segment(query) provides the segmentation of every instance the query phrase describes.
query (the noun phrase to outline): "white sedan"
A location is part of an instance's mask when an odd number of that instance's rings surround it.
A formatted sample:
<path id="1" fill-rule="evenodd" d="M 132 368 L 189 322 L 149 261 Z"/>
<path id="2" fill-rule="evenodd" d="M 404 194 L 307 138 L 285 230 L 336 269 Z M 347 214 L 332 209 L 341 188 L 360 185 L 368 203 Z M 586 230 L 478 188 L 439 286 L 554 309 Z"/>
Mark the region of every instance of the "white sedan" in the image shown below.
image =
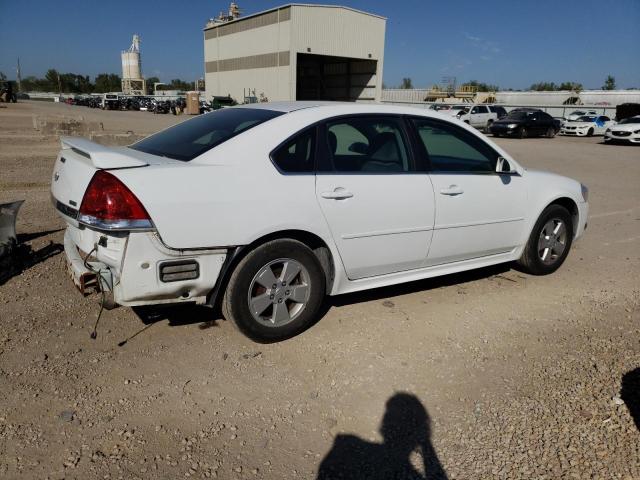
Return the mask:
<path id="1" fill-rule="evenodd" d="M 577 110 L 572 112 L 566 117 L 566 121 L 575 121 L 579 118 L 586 115 L 597 115 L 597 112 L 593 110 Z"/>
<path id="2" fill-rule="evenodd" d="M 575 121 L 567 122 L 561 125 L 560 134 L 562 135 L 583 136 L 604 135 L 607 129 L 614 125 L 617 123 L 608 117 L 603 115 L 589 115 L 580 117 Z"/>
<path id="3" fill-rule="evenodd" d="M 620 142 L 629 142 L 633 144 L 640 144 L 640 116 L 636 116 L 634 117 L 626 118 L 614 126 L 607 129 L 605 133 L 604 141 L 609 143 Z"/>
<path id="4" fill-rule="evenodd" d="M 337 295 L 515 261 L 531 274 L 551 274 L 565 261 L 573 241 L 582 235 L 587 225 L 588 189 L 579 182 L 562 176 L 523 168 L 505 151 L 468 126 L 437 113 L 405 107 L 357 104 L 319 104 L 295 102 L 242 106 L 209 113 L 164 130 L 129 147 L 109 148 L 82 139 L 64 138 L 53 172 L 52 195 L 56 209 L 66 222 L 65 251 L 74 280 L 84 292 L 96 286 L 124 306 L 190 302 L 222 306 L 223 314 L 251 338 L 261 341 L 281 340 L 301 332 L 318 319 L 325 294 Z"/>

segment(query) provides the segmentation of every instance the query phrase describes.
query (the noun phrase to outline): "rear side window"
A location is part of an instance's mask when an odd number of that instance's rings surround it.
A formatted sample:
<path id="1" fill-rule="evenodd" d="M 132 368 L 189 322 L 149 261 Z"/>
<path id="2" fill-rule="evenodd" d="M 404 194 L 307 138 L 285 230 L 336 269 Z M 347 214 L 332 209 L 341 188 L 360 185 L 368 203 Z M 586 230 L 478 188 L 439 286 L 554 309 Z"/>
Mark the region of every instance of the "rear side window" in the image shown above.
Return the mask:
<path id="1" fill-rule="evenodd" d="M 253 127 L 283 114 L 282 112 L 263 109 L 237 108 L 228 108 L 205 114 L 167 129 L 132 145 L 130 148 L 147 153 L 182 161 L 189 161 L 231 138 Z"/>
<path id="2" fill-rule="evenodd" d="M 426 150 L 431 167 L 431 172 L 451 172 L 484 173 L 494 172 L 498 154 L 490 147 L 475 136 L 456 126 L 443 122 L 427 119 L 414 119 L 413 121 L 420 139 Z"/>
<path id="3" fill-rule="evenodd" d="M 396 118 L 386 117 L 353 117 L 330 122 L 326 126 L 326 136 L 325 140 L 329 158 L 328 166 L 332 171 L 350 173 L 401 173 L 410 171 L 410 166 L 407 145 L 400 120 Z"/>
<path id="4" fill-rule="evenodd" d="M 309 173 L 314 171 L 315 147 L 316 128 L 314 127 L 297 135 L 272 153 L 272 159 L 274 163 L 282 172 L 289 173 Z"/>

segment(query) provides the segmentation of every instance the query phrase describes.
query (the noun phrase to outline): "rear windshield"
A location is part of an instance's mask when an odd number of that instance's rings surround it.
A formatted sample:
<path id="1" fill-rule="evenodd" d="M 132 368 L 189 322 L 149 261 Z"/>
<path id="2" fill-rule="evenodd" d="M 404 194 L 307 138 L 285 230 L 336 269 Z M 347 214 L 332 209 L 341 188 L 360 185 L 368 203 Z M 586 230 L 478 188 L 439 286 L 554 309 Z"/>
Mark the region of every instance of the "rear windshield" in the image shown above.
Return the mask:
<path id="1" fill-rule="evenodd" d="M 188 121 L 179 124 L 140 141 L 129 147 L 136 150 L 155 155 L 183 161 L 189 161 L 231 138 L 259 124 L 283 114 L 283 112 L 261 109 L 239 108 L 230 108 L 208 113 Z"/>

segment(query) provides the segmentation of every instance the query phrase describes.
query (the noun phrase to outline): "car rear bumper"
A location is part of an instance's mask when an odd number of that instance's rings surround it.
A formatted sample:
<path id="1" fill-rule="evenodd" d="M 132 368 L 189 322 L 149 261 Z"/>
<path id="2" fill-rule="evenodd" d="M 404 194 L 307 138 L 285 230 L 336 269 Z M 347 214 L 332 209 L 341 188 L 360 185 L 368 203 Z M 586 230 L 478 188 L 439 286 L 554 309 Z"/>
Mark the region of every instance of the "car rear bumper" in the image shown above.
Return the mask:
<path id="1" fill-rule="evenodd" d="M 114 303 L 129 306 L 192 302 L 206 304 L 208 294 L 213 290 L 227 255 L 226 249 L 187 251 L 172 250 L 165 247 L 155 232 L 138 232 L 134 233 L 100 232 L 87 228 L 68 225 L 65 235 L 64 244 L 69 272 L 77 288 L 84 294 L 101 289 L 112 292 Z"/>

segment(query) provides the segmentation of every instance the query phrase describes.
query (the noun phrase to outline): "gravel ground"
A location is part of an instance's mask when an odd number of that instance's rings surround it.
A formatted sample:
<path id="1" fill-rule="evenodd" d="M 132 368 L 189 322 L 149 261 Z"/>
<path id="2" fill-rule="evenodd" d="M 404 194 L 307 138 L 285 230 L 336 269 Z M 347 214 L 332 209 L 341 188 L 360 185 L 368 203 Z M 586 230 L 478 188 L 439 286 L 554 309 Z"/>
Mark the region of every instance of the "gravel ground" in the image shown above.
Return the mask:
<path id="1" fill-rule="evenodd" d="M 0 478 L 74 479 L 197 478 L 265 479 L 370 478 L 640 479 L 640 148 L 604 145 L 597 138 L 497 139 L 524 165 L 572 176 L 590 185 L 592 214 L 586 236 L 576 244 L 563 268 L 550 277 L 532 277 L 503 266 L 330 299 L 325 317 L 309 331 L 286 342 L 270 345 L 254 344 L 205 308 L 179 308 L 155 314 L 123 308 L 105 312 L 96 341 L 88 337 L 98 309 L 96 297 L 80 297 L 66 274 L 63 255 L 51 255 L 0 286 Z M 68 115 L 103 124 L 105 131 L 151 133 L 185 118 L 139 112 L 104 112 L 56 104 L 24 102 L 0 110 L 0 201 L 26 199 L 17 227 L 22 239 L 41 257 L 62 243 L 62 226 L 49 202 L 48 187 L 58 139 L 33 130 L 33 116 Z"/>

